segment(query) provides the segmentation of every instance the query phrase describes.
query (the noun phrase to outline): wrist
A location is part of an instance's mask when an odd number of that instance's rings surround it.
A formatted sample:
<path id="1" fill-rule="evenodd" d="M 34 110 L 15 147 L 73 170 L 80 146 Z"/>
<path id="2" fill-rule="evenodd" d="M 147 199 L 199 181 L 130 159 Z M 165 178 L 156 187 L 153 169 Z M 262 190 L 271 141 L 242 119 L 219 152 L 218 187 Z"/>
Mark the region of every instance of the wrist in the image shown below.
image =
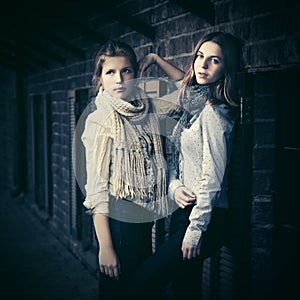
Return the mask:
<path id="1" fill-rule="evenodd" d="M 99 244 L 100 248 L 113 249 L 113 246 L 111 242 L 105 241 L 99 241 Z"/>
<path id="2" fill-rule="evenodd" d="M 176 190 L 180 187 L 184 186 L 182 182 L 178 179 L 173 179 L 175 180 L 171 180 L 169 184 L 168 190 L 168 194 L 170 198 L 170 199 L 175 200 L 174 198 L 174 194 Z"/>

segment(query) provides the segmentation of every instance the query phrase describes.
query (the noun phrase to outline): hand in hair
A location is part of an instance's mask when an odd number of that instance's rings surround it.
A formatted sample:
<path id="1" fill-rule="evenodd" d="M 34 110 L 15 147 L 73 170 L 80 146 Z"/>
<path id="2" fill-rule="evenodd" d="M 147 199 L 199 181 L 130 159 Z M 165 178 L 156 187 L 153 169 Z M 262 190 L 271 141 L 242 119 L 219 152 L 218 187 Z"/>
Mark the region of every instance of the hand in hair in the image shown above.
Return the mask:
<path id="1" fill-rule="evenodd" d="M 155 64 L 161 68 L 166 74 L 170 79 L 178 81 L 179 80 L 183 79 L 185 73 L 181 70 L 172 64 L 168 62 L 155 53 L 150 53 L 147 55 L 139 61 L 139 78 L 141 78 L 146 69 L 148 69 L 151 65 Z"/>

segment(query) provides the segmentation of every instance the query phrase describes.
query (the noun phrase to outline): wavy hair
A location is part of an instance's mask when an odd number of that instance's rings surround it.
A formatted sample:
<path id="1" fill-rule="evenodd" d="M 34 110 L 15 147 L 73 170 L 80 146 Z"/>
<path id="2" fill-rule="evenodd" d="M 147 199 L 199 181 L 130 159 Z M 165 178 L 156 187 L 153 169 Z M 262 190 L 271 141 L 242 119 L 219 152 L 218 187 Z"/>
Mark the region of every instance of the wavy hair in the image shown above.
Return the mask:
<path id="1" fill-rule="evenodd" d="M 95 60 L 95 68 L 93 76 L 93 83 L 95 84 L 97 92 L 99 90 L 101 86 L 101 82 L 100 80 L 102 72 L 103 65 L 104 61 L 105 63 L 106 57 L 123 56 L 127 57 L 129 60 L 133 68 L 134 72 L 134 76 L 136 77 L 138 72 L 138 64 L 135 52 L 134 51 L 131 46 L 124 42 L 118 41 L 110 40 L 104 44 L 100 49 L 97 54 Z"/>
<path id="2" fill-rule="evenodd" d="M 194 69 L 194 63 L 197 57 L 198 51 L 202 44 L 209 41 L 216 43 L 221 47 L 224 58 L 224 74 L 220 80 L 210 85 L 210 100 L 211 104 L 215 104 L 226 103 L 231 106 L 238 106 L 236 99 L 236 74 L 240 66 L 240 53 L 241 45 L 240 40 L 228 33 L 220 32 L 213 32 L 206 35 L 199 40 L 194 50 L 189 68 L 183 80 L 182 87 L 179 94 L 179 105 L 182 106 L 184 99 L 189 96 L 188 87 L 195 85 L 197 85 Z"/>

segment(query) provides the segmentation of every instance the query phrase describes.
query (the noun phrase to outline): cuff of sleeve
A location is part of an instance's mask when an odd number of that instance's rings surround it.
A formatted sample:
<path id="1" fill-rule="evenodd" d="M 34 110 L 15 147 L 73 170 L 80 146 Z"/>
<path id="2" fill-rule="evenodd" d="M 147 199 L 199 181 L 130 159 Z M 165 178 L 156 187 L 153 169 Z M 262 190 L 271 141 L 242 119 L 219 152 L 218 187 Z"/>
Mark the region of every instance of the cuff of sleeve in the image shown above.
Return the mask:
<path id="1" fill-rule="evenodd" d="M 109 195 L 107 194 L 103 195 L 102 194 L 100 198 L 98 193 L 97 195 L 89 196 L 88 195 L 83 203 L 83 205 L 88 209 L 87 213 L 92 214 L 97 213 L 108 214 L 109 212 Z"/>
<path id="2" fill-rule="evenodd" d="M 175 81 L 175 84 L 178 90 L 179 89 L 182 87 L 183 79 L 177 81 Z"/>
<path id="3" fill-rule="evenodd" d="M 187 243 L 194 246 L 199 246 L 201 241 L 202 241 L 201 237 L 203 236 L 202 233 L 203 232 L 199 229 L 200 230 L 191 230 L 190 227 L 188 227 L 185 234 L 183 241 L 185 243 Z"/>
<path id="4" fill-rule="evenodd" d="M 174 194 L 177 189 L 182 186 L 184 186 L 180 180 L 178 179 L 174 179 L 176 180 L 171 180 L 169 186 L 168 191 L 168 195 L 170 199 L 174 200 Z"/>

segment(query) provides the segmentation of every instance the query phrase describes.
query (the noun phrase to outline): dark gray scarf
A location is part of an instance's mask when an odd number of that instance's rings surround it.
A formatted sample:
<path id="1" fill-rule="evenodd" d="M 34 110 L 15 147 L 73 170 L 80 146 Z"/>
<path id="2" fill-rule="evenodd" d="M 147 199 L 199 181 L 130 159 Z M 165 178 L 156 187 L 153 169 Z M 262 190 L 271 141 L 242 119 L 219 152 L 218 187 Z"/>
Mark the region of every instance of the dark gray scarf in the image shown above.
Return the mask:
<path id="1" fill-rule="evenodd" d="M 181 109 L 180 107 L 180 112 L 181 116 L 173 130 L 172 137 L 172 162 L 176 168 L 178 174 L 179 157 L 180 149 L 180 140 L 182 131 L 186 128 L 190 128 L 190 127 L 200 114 L 204 107 L 206 102 L 210 96 L 210 85 L 195 85 L 190 87 L 190 90 L 186 94 L 182 102 L 183 102 Z"/>

